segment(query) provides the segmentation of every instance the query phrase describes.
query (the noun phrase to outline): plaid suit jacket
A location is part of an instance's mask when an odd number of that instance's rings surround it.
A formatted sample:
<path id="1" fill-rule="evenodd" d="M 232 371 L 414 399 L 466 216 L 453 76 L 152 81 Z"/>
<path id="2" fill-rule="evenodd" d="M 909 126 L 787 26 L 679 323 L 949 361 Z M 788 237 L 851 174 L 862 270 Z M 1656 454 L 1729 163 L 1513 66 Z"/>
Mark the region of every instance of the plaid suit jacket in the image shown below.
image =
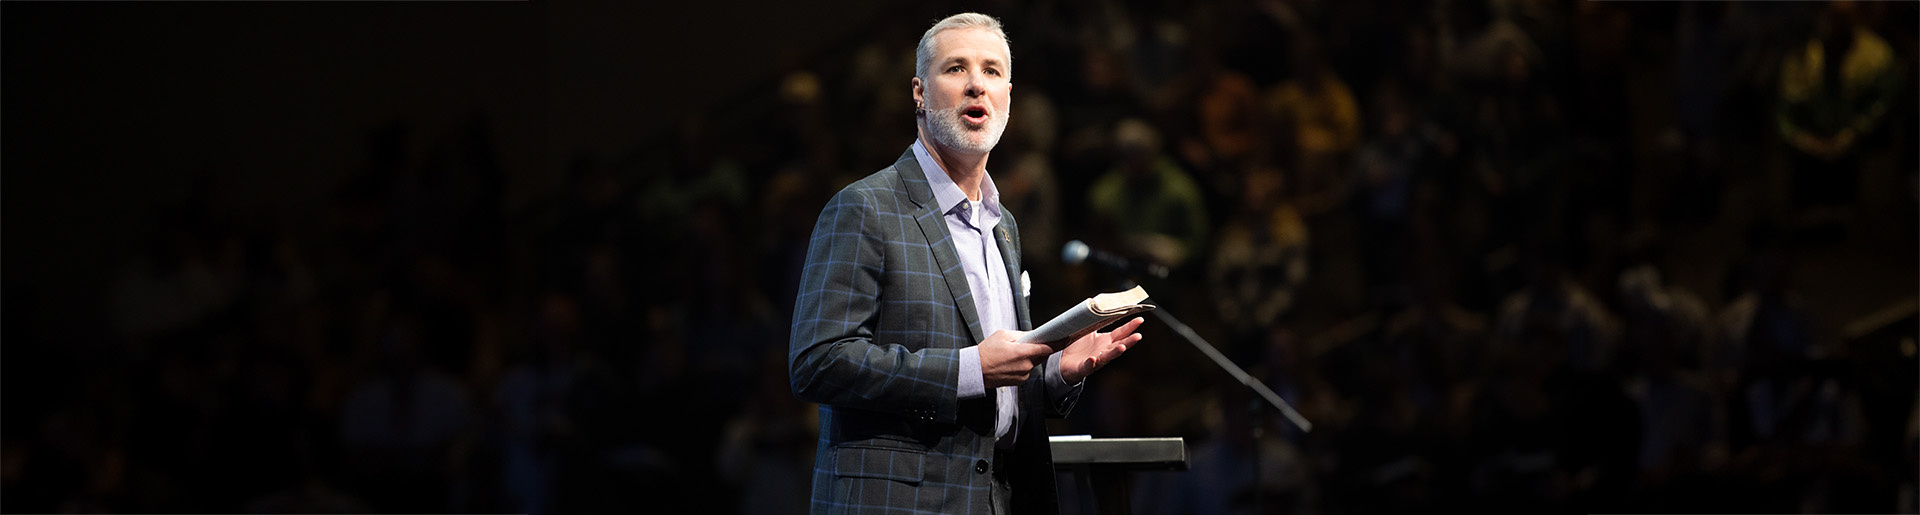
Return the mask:
<path id="1" fill-rule="evenodd" d="M 1058 509 L 1044 418 L 1064 416 L 1078 399 L 1073 394 L 1054 404 L 1042 369 L 1037 367 L 1020 390 L 1018 435 L 1010 463 L 995 464 L 994 396 L 958 400 L 958 351 L 985 339 L 972 294 L 1013 295 L 1019 329 L 1032 328 L 1027 299 L 1010 291 L 970 292 L 959 258 L 927 179 L 910 149 L 891 166 L 845 187 L 826 204 L 814 228 L 797 297 L 789 348 L 790 384 L 801 399 L 819 404 L 820 432 L 813 475 L 811 506 L 812 513 L 990 513 L 991 468 L 1005 467 L 1015 513 L 1055 513 Z M 1018 229 L 1011 214 L 1004 213 L 995 233 L 1010 278 L 1021 274 Z"/>

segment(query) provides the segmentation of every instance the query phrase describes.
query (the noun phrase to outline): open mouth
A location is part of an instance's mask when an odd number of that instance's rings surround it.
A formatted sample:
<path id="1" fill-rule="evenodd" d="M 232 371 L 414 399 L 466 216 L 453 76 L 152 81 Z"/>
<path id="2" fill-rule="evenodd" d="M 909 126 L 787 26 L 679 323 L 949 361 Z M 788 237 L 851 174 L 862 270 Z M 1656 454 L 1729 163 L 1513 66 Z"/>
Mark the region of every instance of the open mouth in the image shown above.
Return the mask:
<path id="1" fill-rule="evenodd" d="M 977 125 L 985 123 L 988 117 L 986 109 L 982 106 L 973 106 L 965 108 L 961 112 L 961 116 L 966 123 Z"/>

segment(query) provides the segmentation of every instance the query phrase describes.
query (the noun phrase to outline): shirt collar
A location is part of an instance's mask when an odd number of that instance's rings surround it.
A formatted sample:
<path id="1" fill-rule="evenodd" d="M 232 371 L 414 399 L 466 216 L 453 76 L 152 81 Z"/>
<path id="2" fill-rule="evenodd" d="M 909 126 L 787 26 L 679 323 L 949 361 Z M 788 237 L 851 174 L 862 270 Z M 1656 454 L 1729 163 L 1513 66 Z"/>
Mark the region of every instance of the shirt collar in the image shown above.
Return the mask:
<path id="1" fill-rule="evenodd" d="M 917 139 L 911 147 L 920 168 L 926 176 L 942 213 L 952 212 L 968 200 L 964 193 L 931 155 L 922 142 Z M 999 194 L 990 174 L 984 174 L 981 183 L 981 199 L 984 210 L 985 226 L 989 227 L 1000 218 Z"/>

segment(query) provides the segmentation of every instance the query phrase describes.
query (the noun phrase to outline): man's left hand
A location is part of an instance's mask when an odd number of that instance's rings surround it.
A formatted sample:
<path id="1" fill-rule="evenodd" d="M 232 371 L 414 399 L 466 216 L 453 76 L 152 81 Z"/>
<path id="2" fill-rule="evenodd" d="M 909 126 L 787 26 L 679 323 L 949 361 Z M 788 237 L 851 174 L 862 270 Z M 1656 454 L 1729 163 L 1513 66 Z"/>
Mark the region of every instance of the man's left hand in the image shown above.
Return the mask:
<path id="1" fill-rule="evenodd" d="M 1089 375 L 1112 361 L 1141 341 L 1142 335 L 1135 333 L 1136 329 L 1144 322 L 1144 318 L 1137 317 L 1113 331 L 1089 333 L 1069 345 L 1063 352 L 1061 363 L 1061 373 L 1066 383 L 1070 385 L 1078 384 Z"/>

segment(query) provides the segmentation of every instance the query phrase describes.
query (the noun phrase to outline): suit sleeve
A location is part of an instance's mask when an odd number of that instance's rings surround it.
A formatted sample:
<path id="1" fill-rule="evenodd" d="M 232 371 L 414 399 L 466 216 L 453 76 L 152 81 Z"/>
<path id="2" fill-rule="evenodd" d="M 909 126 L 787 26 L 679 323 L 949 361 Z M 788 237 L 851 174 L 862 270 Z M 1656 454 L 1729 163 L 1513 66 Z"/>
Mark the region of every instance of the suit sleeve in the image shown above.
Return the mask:
<path id="1" fill-rule="evenodd" d="M 1043 399 L 1047 409 L 1047 416 L 1055 418 L 1062 418 L 1069 415 L 1084 390 L 1085 378 L 1080 383 L 1070 385 L 1065 382 L 1061 369 L 1062 352 L 1055 352 L 1039 367 L 1030 376 L 1027 383 L 1027 388 L 1036 388 L 1045 392 Z"/>
<path id="2" fill-rule="evenodd" d="M 957 349 L 931 348 L 912 350 L 896 342 L 875 342 L 874 335 L 878 322 L 887 237 L 880 229 L 871 198 L 856 189 L 843 191 L 827 204 L 815 226 L 803 270 L 789 345 L 790 384 L 797 397 L 809 402 L 899 414 L 944 422 L 956 421 L 959 365 Z"/>

